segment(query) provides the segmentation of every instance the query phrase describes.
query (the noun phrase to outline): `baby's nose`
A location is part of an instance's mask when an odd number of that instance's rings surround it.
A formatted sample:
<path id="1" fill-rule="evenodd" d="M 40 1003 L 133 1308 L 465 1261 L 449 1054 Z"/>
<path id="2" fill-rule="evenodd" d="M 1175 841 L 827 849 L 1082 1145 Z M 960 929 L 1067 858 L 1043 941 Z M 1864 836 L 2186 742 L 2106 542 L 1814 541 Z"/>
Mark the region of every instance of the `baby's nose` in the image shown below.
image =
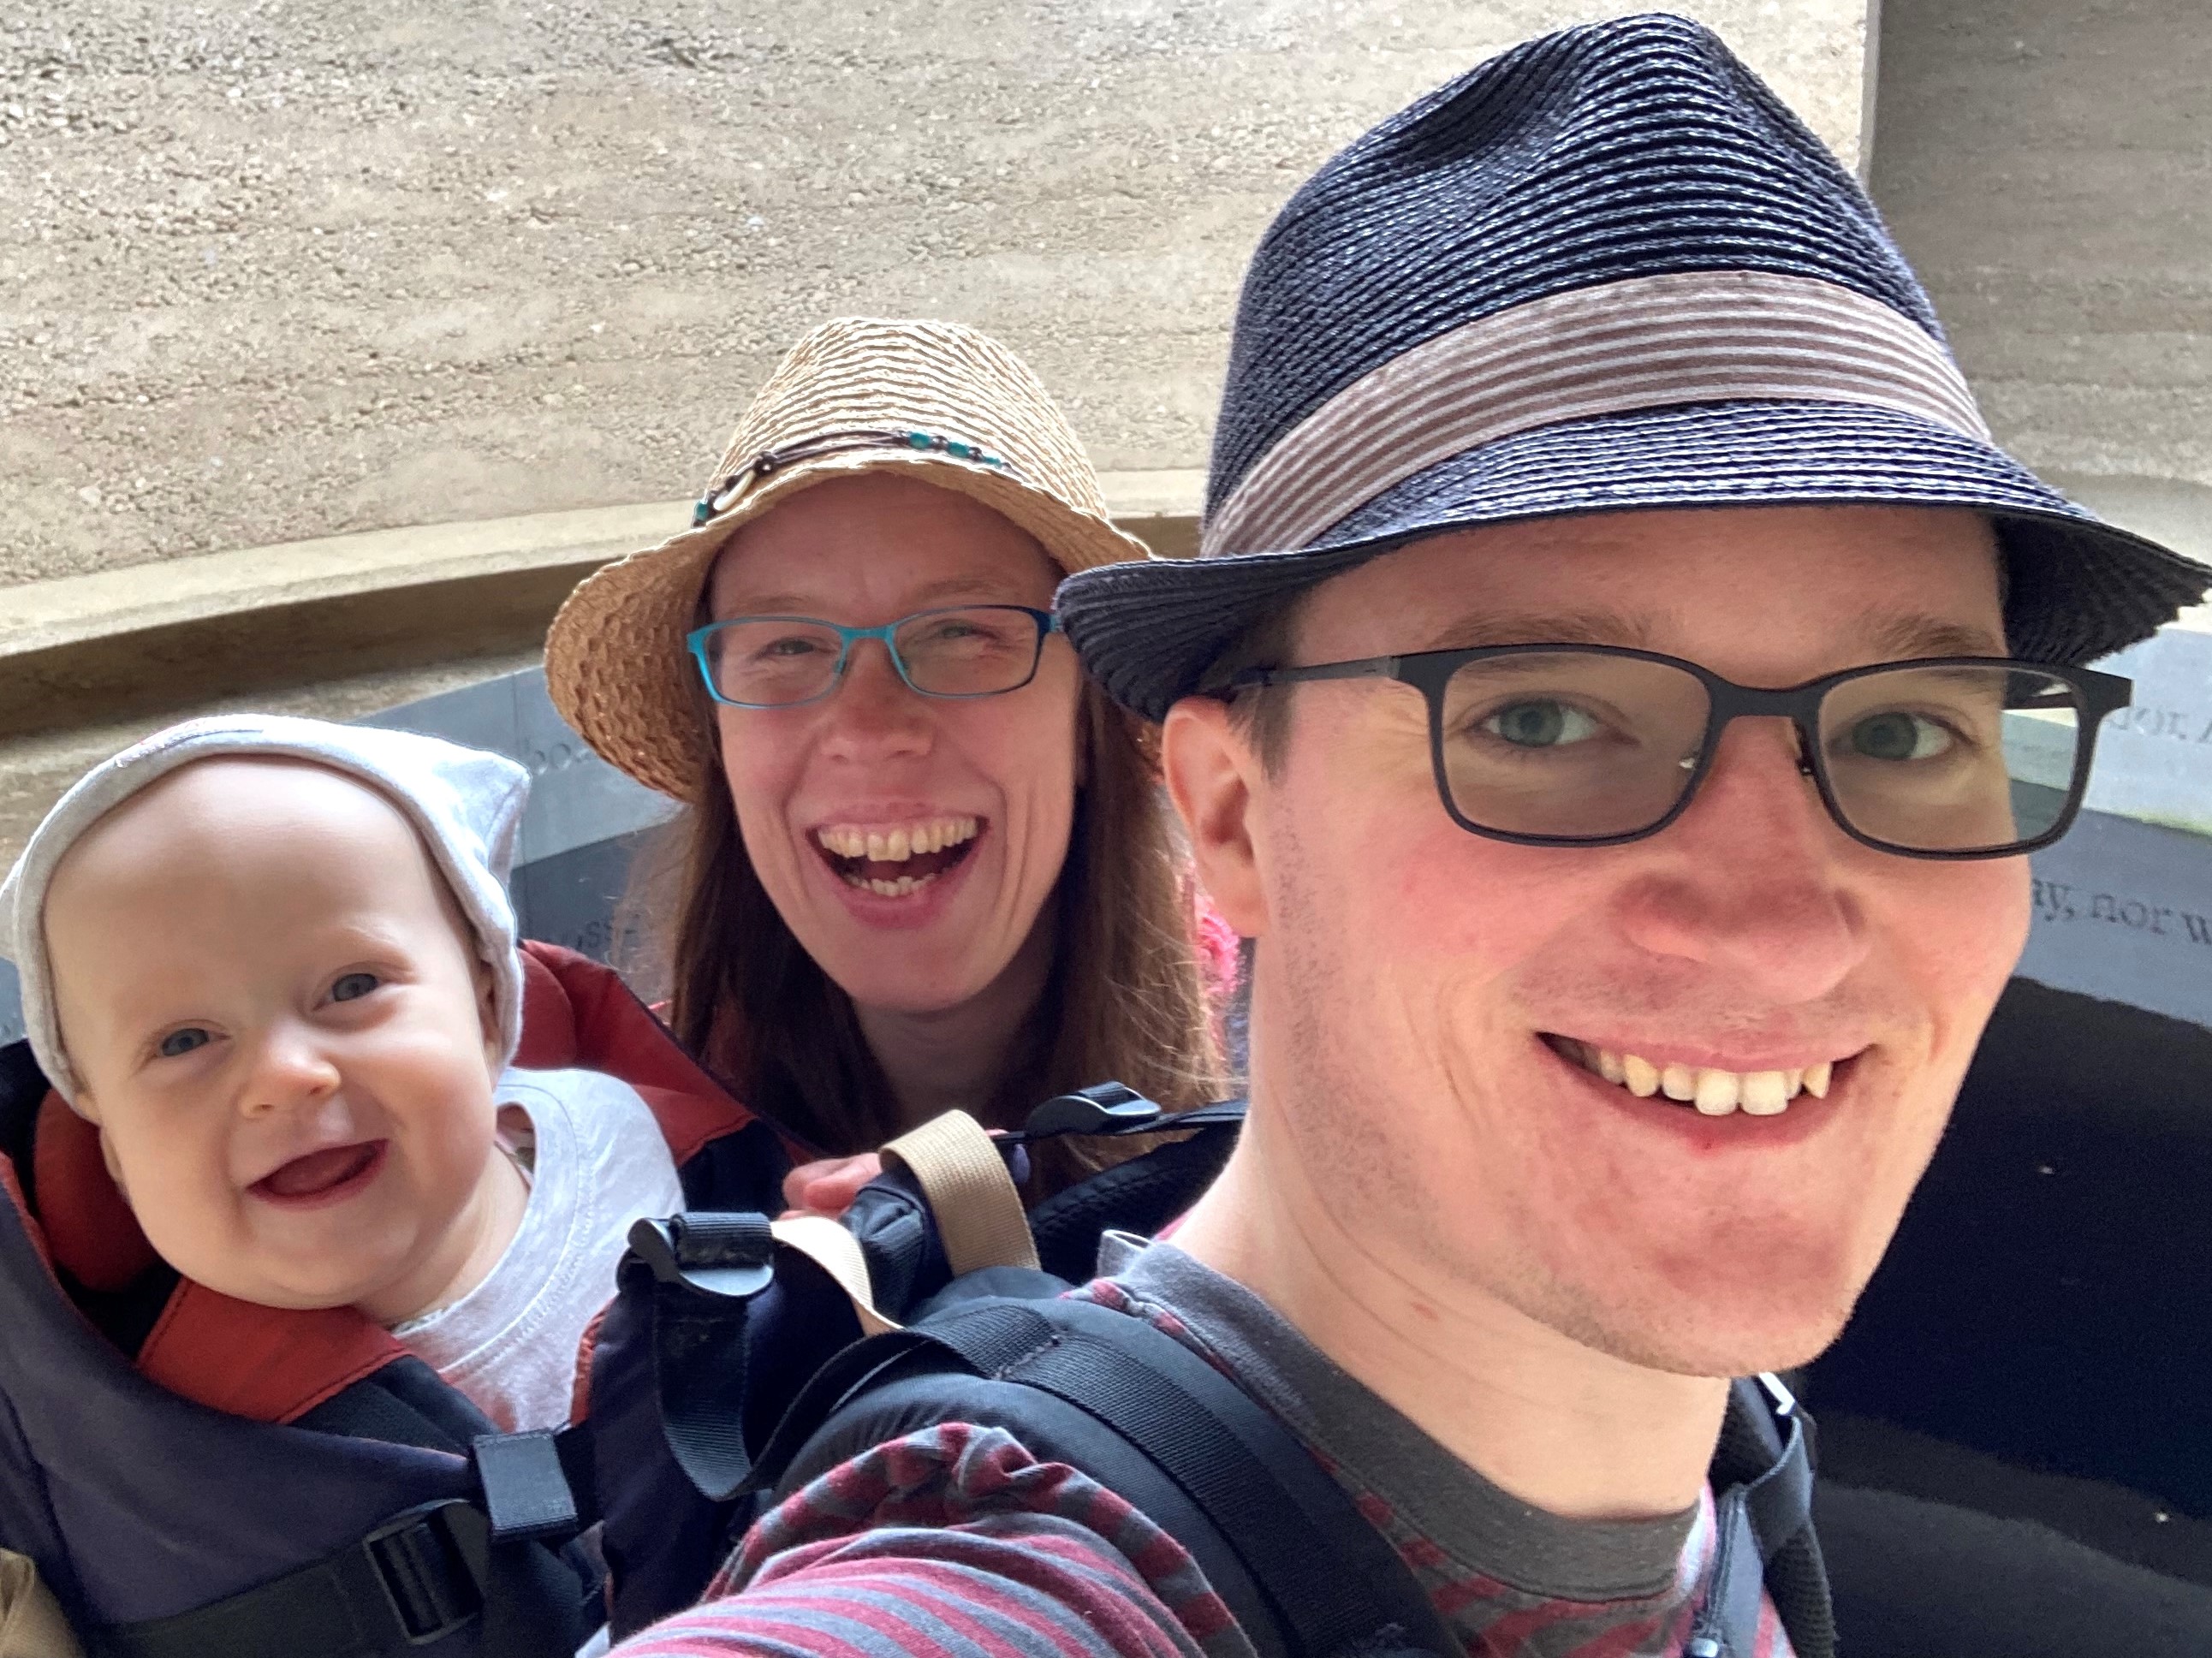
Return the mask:
<path id="1" fill-rule="evenodd" d="M 258 1046 L 240 1098 L 241 1108 L 250 1116 L 262 1116 L 315 1104 L 336 1093 L 341 1081 L 337 1067 L 319 1046 L 297 1033 L 275 1032 Z"/>

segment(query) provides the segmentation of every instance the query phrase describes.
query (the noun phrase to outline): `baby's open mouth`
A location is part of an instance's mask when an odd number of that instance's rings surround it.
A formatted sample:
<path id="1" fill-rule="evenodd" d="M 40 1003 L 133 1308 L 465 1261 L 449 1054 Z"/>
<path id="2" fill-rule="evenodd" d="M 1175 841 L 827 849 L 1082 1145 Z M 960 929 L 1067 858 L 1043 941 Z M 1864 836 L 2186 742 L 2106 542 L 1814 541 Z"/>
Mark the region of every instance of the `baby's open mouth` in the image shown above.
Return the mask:
<path id="1" fill-rule="evenodd" d="M 896 825 L 828 825 L 813 832 L 817 849 L 834 872 L 851 886 L 884 896 L 900 897 L 918 892 L 962 861 L 973 851 L 985 823 L 973 817 L 945 817 Z"/>
<path id="2" fill-rule="evenodd" d="M 1670 1064 L 1660 1066 L 1632 1054 L 1619 1053 L 1575 1039 L 1545 1033 L 1543 1039 L 1553 1050 L 1570 1061 L 1641 1098 L 1662 1096 L 1709 1116 L 1724 1116 L 1740 1110 L 1754 1116 L 1781 1115 L 1801 1093 L 1824 1099 L 1829 1093 L 1838 1067 L 1852 1061 L 1820 1061 L 1801 1068 L 1742 1072 Z"/>
<path id="3" fill-rule="evenodd" d="M 388 1141 L 378 1140 L 326 1149 L 291 1160 L 258 1181 L 250 1189 L 264 1198 L 283 1204 L 301 1204 L 341 1195 L 346 1189 L 363 1182 L 384 1160 Z"/>

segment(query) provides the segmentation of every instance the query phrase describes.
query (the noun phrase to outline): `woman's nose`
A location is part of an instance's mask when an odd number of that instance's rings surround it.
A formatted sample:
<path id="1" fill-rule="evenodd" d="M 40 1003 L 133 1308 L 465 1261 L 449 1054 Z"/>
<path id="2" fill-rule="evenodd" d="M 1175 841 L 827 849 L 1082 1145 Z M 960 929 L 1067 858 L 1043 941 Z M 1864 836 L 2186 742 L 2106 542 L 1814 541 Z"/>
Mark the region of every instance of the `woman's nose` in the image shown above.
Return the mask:
<path id="1" fill-rule="evenodd" d="M 261 1117 L 318 1105 L 336 1093 L 342 1079 L 335 1062 L 307 1032 L 279 1029 L 265 1036 L 257 1051 L 240 1098 L 240 1109 L 250 1117 Z"/>
<path id="2" fill-rule="evenodd" d="M 926 752 L 930 744 L 936 716 L 928 701 L 908 687 L 879 641 L 865 640 L 855 642 L 842 681 L 824 704 L 823 740 L 830 752 L 858 761 Z"/>

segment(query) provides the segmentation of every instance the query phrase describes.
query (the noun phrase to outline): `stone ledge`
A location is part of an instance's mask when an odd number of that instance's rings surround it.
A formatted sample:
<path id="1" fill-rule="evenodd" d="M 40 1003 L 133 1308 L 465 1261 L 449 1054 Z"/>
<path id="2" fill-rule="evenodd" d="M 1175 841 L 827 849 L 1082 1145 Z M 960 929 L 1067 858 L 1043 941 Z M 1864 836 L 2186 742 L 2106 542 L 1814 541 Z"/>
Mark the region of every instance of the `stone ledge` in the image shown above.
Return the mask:
<path id="1" fill-rule="evenodd" d="M 662 539 L 688 521 L 689 502 L 665 502 L 382 531 L 208 555 L 0 590 L 0 669 L 10 692 L 0 714 L 0 738 L 138 716 L 319 680 L 532 648 L 572 586 L 601 564 Z M 1101 481 L 1117 522 L 1166 556 L 1193 552 L 1204 476 L 1194 471 L 1109 474 Z"/>

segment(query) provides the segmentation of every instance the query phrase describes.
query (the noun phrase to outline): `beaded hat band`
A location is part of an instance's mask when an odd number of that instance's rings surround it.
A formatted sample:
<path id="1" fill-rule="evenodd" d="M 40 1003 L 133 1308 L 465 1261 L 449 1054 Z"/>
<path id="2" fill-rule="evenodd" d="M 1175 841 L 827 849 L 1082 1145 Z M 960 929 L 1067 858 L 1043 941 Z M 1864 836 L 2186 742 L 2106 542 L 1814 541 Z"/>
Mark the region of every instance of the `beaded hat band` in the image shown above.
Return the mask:
<path id="1" fill-rule="evenodd" d="M 689 802 L 712 772 L 714 736 L 707 701 L 684 646 L 718 555 L 741 526 L 807 488 L 830 478 L 896 469 L 989 506 L 1035 539 L 1066 573 L 1147 556 L 1144 544 L 1111 525 L 1096 476 L 1064 416 L 1025 363 L 981 332 L 952 324 L 843 318 L 812 330 L 784 358 L 741 417 L 724 457 L 694 507 L 691 527 L 589 576 L 564 603 L 547 636 L 545 668 L 549 690 L 562 715 L 605 759 L 651 788 Z"/>

